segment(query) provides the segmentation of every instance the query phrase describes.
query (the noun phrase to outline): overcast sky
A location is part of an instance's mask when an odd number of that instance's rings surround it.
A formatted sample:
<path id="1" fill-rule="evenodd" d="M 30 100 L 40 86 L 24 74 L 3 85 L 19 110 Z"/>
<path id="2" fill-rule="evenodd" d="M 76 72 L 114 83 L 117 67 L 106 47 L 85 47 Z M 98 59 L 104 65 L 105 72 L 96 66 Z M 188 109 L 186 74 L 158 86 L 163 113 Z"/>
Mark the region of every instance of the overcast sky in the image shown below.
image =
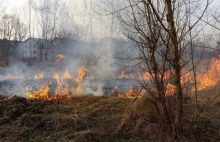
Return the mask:
<path id="1" fill-rule="evenodd" d="M 10 12 L 14 9 L 18 9 L 23 7 L 27 2 L 27 0 L 4 0 L 7 7 L 7 11 Z M 71 3 L 76 5 L 77 4 L 83 4 L 84 2 L 84 0 L 60 0 L 58 1 L 63 1 L 67 3 Z M 37 0 L 33 0 L 35 1 Z"/>
<path id="2" fill-rule="evenodd" d="M 8 8 L 8 10 L 21 7 L 25 4 L 26 0 L 7 0 L 7 3 L 6 1 Z"/>
<path id="3" fill-rule="evenodd" d="M 4 1 L 5 3 L 6 8 L 7 6 L 6 12 L 9 13 L 14 13 L 15 11 L 16 10 L 21 16 L 23 12 L 23 8 L 24 6 L 27 2 L 27 0 L 0 0 L 0 1 Z M 67 3 L 68 7 L 75 7 L 73 8 L 76 12 L 77 11 L 76 8 L 81 8 L 83 6 L 84 2 L 84 0 L 64 0 L 60 0 L 58 1 L 62 1 L 66 3 Z M 216 30 L 212 28 L 208 27 L 206 27 L 206 33 L 212 33 L 216 32 Z M 219 6 L 220 8 L 220 0 L 214 0 L 214 2 L 213 2 L 211 7 L 215 6 Z M 200 0 L 205 2 L 207 0 Z M 97 21 L 97 19 L 92 19 L 95 21 Z M 32 0 L 35 1 L 39 1 L 37 0 Z M 91 1 L 89 0 L 85 0 L 86 1 Z M 218 31 L 217 31 L 218 33 L 220 32 Z"/>

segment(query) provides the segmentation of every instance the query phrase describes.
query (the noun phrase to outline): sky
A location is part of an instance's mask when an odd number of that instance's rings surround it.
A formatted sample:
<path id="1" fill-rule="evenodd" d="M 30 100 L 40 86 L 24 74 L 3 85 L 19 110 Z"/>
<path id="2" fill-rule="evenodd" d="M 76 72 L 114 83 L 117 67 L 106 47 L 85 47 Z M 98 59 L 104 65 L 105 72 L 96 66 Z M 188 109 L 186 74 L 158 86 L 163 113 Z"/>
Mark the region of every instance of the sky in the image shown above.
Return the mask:
<path id="1" fill-rule="evenodd" d="M 8 0 L 6 2 L 8 7 L 8 11 L 9 10 L 16 8 L 19 8 L 23 6 L 25 4 L 26 0 Z"/>
<path id="2" fill-rule="evenodd" d="M 7 8 L 6 11 L 8 13 L 14 13 L 14 11 L 18 11 L 16 12 L 22 15 L 23 10 L 22 10 L 24 6 L 27 2 L 27 0 L 0 0 L 0 1 L 4 1 L 5 4 Z M 64 1 L 62 2 L 68 3 L 68 6 L 76 8 L 81 8 L 83 6 L 84 2 L 84 0 L 59 0 L 60 1 Z M 216 30 L 210 27 L 206 27 L 205 32 L 206 33 L 212 33 L 216 31 Z M 220 6 L 220 0 L 213 0 L 215 1 L 211 4 L 214 6 L 218 6 L 216 5 Z M 200 0 L 205 2 L 207 0 Z M 86 1 L 91 1 L 89 0 L 85 0 Z M 34 0 L 32 1 L 36 1 L 38 0 Z M 101 28 L 96 28 L 99 29 Z"/>
<path id="3" fill-rule="evenodd" d="M 25 13 L 24 7 L 27 7 L 27 1 L 29 0 L 0 0 L 0 1 L 4 1 L 4 4 L 6 8 L 6 10 L 5 12 L 9 14 L 17 13 L 18 14 L 22 17 L 19 17 L 23 20 L 25 20 L 25 16 L 21 16 Z M 76 13 L 76 11 L 82 11 L 84 7 L 84 0 L 59 0 L 60 1 L 66 3 L 67 6 L 74 11 L 75 15 L 75 22 L 80 25 L 84 24 L 82 19 L 83 19 L 82 15 L 78 15 L 80 14 Z M 93 27 L 94 30 L 99 31 L 101 37 L 100 29 L 100 25 L 98 29 L 98 27 Z M 93 22 L 99 22 L 94 20 L 96 19 L 93 18 Z M 85 0 L 85 1 L 89 2 L 91 0 Z M 40 1 L 38 0 L 33 0 L 34 2 L 36 1 Z M 99 24 L 95 24 L 93 25 L 97 25 Z"/>
<path id="4" fill-rule="evenodd" d="M 12 12 L 14 8 L 15 9 L 19 9 L 23 7 L 27 2 L 27 0 L 3 0 L 7 6 L 7 10 L 8 12 Z M 79 4 L 83 4 L 83 0 L 60 0 L 58 1 L 63 1 L 67 3 L 72 2 L 70 3 Z"/>
<path id="5" fill-rule="evenodd" d="M 11 9 L 18 8 L 22 7 L 27 1 L 28 0 L 2 0 L 6 2 L 4 3 L 7 3 L 8 10 L 10 11 Z M 83 4 L 84 2 L 84 0 L 59 0 L 61 1 L 68 2 L 66 3 L 71 2 L 73 4 Z M 214 0 L 213 5 L 220 5 L 220 0 Z M 202 0 L 204 1 L 206 0 Z"/>
<path id="6" fill-rule="evenodd" d="M 24 5 L 26 4 L 27 0 L 0 0 L 0 1 L 4 1 L 4 7 L 6 7 L 6 13 L 10 13 L 8 14 L 14 13 L 14 11 L 19 11 L 19 15 L 20 14 L 24 11 L 20 10 L 23 9 Z"/>

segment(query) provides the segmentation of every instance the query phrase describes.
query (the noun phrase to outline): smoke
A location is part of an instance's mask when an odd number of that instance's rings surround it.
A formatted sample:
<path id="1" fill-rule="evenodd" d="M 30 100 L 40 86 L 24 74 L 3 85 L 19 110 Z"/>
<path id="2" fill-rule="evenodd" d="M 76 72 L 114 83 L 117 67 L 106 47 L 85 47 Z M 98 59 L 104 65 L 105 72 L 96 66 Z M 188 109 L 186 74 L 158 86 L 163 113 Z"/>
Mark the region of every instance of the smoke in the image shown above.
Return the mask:
<path id="1" fill-rule="evenodd" d="M 75 95 L 89 95 L 100 96 L 104 95 L 104 89 L 103 91 L 104 85 L 105 84 L 101 81 L 94 82 L 93 80 L 89 79 L 87 80 L 86 80 L 78 87 L 74 90 L 73 90 L 72 94 Z"/>
<path id="2" fill-rule="evenodd" d="M 122 53 L 124 54 L 127 49 L 132 44 L 129 42 L 124 40 L 116 39 L 105 38 L 98 42 L 90 43 L 83 41 L 75 40 L 71 38 L 65 39 L 57 39 L 53 41 L 50 41 L 49 51 L 47 55 L 49 60 L 50 61 L 46 61 L 47 57 L 41 58 L 45 55 L 45 49 L 43 49 L 34 43 L 40 44 L 39 40 L 33 38 L 32 49 L 28 48 L 29 42 L 27 41 L 20 44 L 16 51 L 17 58 L 11 58 L 17 60 L 12 60 L 7 68 L 0 68 L 0 89 L 3 90 L 3 95 L 16 95 L 24 97 L 27 90 L 27 87 L 34 86 L 36 83 L 39 84 L 47 83 L 51 78 L 52 80 L 54 74 L 58 73 L 61 78 L 68 68 L 69 73 L 72 78 L 70 83 L 72 95 L 80 94 L 81 95 L 86 95 L 91 94 L 97 96 L 104 95 L 106 91 L 106 81 L 114 79 L 119 77 L 123 67 L 117 64 L 118 57 L 122 57 Z M 79 68 L 82 66 L 87 66 L 87 71 L 85 77 L 80 85 L 76 87 L 74 86 L 76 79 L 79 74 Z M 59 62 L 61 63 L 56 63 L 56 56 L 60 54 L 66 56 Z M 35 75 L 41 73 L 43 74 L 43 78 L 36 81 L 34 78 Z M 35 59 L 31 60 L 31 56 L 33 57 L 34 54 Z M 42 61 L 39 60 L 42 58 Z"/>
<path id="3" fill-rule="evenodd" d="M 74 91 L 72 91 L 76 94 L 92 94 L 96 96 L 104 95 L 106 91 L 104 89 L 107 84 L 106 85 L 106 80 L 109 80 L 117 78 L 121 75 L 120 74 L 122 66 L 117 65 L 117 60 L 116 56 L 118 55 L 118 49 L 125 50 L 127 47 L 128 41 L 106 38 L 104 39 L 103 39 L 97 43 L 86 43 L 81 41 L 77 43 L 69 44 L 73 48 L 72 52 L 68 50 L 68 54 L 64 54 L 66 55 L 65 64 L 72 74 L 74 76 L 78 75 L 77 74 L 76 69 L 82 65 L 86 65 L 88 69 L 87 76 L 84 80 L 82 84 Z"/>

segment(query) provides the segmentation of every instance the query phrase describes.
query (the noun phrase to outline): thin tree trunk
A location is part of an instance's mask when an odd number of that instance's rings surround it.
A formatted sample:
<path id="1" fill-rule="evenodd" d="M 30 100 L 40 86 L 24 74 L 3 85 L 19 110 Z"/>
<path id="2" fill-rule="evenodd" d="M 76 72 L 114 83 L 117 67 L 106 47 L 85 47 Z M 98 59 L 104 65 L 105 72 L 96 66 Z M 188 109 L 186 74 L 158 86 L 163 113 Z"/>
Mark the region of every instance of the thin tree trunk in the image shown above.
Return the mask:
<path id="1" fill-rule="evenodd" d="M 167 15 L 166 14 L 167 20 L 169 33 L 171 40 L 171 45 L 170 43 L 173 58 L 172 65 L 174 72 L 174 78 L 176 98 L 176 117 L 175 117 L 176 133 L 177 137 L 181 136 L 182 132 L 182 125 L 183 107 L 183 97 L 181 81 L 181 72 L 180 55 L 178 45 L 177 35 L 174 23 L 174 19 L 173 15 L 172 4 L 171 0 L 165 0 L 166 9 Z"/>
<path id="2" fill-rule="evenodd" d="M 192 34 L 191 30 L 189 34 L 190 38 L 190 42 L 191 54 L 191 58 L 193 70 L 194 85 L 195 93 L 195 120 L 197 117 L 197 98 L 198 94 L 197 85 L 197 72 L 196 74 L 197 68 L 194 61 L 194 56 L 193 43 L 192 38 Z M 191 21 L 189 21 L 189 27 L 191 25 Z M 191 11 L 191 5 L 190 7 L 190 13 Z M 189 4 L 191 4 L 190 2 Z"/>

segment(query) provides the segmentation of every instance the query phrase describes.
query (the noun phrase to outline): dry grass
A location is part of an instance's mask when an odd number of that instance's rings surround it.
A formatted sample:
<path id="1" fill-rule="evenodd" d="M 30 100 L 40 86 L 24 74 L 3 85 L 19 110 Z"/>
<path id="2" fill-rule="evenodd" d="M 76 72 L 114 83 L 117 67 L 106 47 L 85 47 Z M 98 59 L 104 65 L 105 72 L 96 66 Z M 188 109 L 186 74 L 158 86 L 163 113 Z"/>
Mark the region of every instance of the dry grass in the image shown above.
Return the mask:
<path id="1" fill-rule="evenodd" d="M 4 97 L 0 96 L 0 141 L 4 141 L 8 142 L 15 141 L 75 141 L 79 142 L 82 141 L 156 141 L 160 140 L 165 141 L 165 139 L 159 139 L 158 134 L 160 128 L 158 115 L 155 106 L 147 99 L 141 99 L 132 104 L 133 99 L 128 99 L 112 97 L 106 97 L 80 96 L 65 100 L 48 101 L 42 100 L 27 100 L 23 98 L 16 97 L 8 99 Z M 185 114 L 184 119 L 184 141 L 220 141 L 220 100 L 216 100 L 207 106 L 207 98 L 199 99 L 198 119 L 194 119 L 194 110 L 193 99 L 187 99 L 186 102 L 184 109 Z M 167 141 L 171 141 L 173 139 L 166 139 Z"/>
<path id="2" fill-rule="evenodd" d="M 76 141 L 85 140 L 90 141 L 94 141 L 98 139 L 111 139 L 111 135 L 113 135 L 123 116 L 123 114 L 126 108 L 132 101 L 128 99 L 115 98 L 109 97 L 94 97 L 90 96 L 84 97 L 80 97 L 76 97 L 66 100 L 47 101 L 43 100 L 27 100 L 23 98 L 16 97 L 8 99 L 3 98 L 5 97 L 0 97 L 0 141 L 56 141 L 60 140 L 63 141 L 67 141 L 71 140 Z"/>
<path id="3" fill-rule="evenodd" d="M 123 119 L 119 127 L 119 131 L 124 131 L 128 132 L 131 131 L 135 133 L 149 133 L 151 134 L 159 129 L 157 129 L 157 124 L 159 123 L 160 119 L 158 114 L 157 109 L 153 102 L 149 99 L 145 98 L 144 99 L 140 99 L 136 101 L 133 105 L 128 108 L 125 114 L 125 119 Z M 153 127 L 154 126 L 156 127 Z"/>
<path id="4" fill-rule="evenodd" d="M 197 118 L 195 118 L 195 114 L 194 112 L 195 108 L 194 101 L 195 103 L 195 99 L 193 96 L 191 102 L 185 105 L 184 129 L 185 129 L 184 133 L 185 138 L 189 141 L 220 141 L 220 99 L 218 93 L 218 92 L 211 90 L 204 90 L 202 93 L 201 91 L 198 97 Z"/>
<path id="5" fill-rule="evenodd" d="M 195 118 L 195 113 L 194 100 L 193 96 L 185 96 L 184 99 L 185 104 L 184 107 L 184 117 L 183 121 L 184 127 L 183 125 L 184 133 L 181 141 L 220 141 L 220 99 L 216 99 L 216 95 L 212 95 L 206 96 L 199 96 L 198 110 L 197 114 L 197 118 Z M 161 130 L 161 126 L 160 119 L 157 113 L 157 109 L 152 101 L 146 98 L 139 100 L 132 106 L 127 110 L 125 114 L 125 118 L 120 122 L 122 122 L 119 127 L 119 131 L 122 131 L 128 133 L 137 134 L 137 133 L 145 135 L 150 141 L 174 141 L 174 138 L 165 133 L 160 134 Z"/>

